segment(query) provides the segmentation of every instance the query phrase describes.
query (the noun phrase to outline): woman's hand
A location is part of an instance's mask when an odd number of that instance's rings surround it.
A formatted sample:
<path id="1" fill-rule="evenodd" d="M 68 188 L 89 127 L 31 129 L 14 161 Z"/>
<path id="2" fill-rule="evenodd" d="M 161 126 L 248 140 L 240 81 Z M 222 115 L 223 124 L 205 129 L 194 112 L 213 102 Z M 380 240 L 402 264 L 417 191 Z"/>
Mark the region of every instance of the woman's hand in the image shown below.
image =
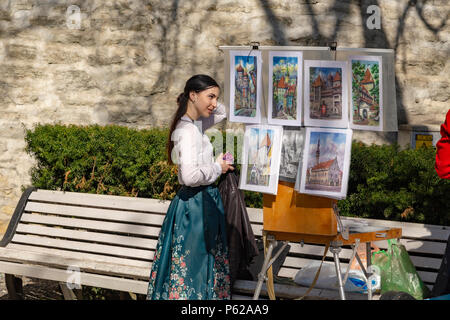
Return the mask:
<path id="1" fill-rule="evenodd" d="M 222 173 L 226 173 L 229 170 L 233 171 L 234 169 L 234 167 L 228 162 L 223 159 L 224 156 L 222 152 L 216 159 L 216 162 L 219 163 L 222 169 Z"/>

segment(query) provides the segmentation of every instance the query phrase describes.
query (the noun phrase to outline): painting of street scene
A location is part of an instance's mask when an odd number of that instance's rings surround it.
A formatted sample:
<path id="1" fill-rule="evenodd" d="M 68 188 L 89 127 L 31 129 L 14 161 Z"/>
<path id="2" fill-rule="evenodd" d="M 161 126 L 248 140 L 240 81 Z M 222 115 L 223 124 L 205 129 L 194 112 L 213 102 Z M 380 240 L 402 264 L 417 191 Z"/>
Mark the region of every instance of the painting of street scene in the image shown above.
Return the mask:
<path id="1" fill-rule="evenodd" d="M 342 86 L 342 68 L 312 67 L 310 69 L 310 119 L 320 119 L 324 120 L 333 119 L 342 119 L 342 93 L 343 95 Z"/>
<path id="2" fill-rule="evenodd" d="M 381 57 L 371 56 L 351 57 L 352 83 L 352 99 L 351 104 L 352 125 L 359 126 L 375 127 L 381 126 L 380 117 L 382 114 L 382 106 L 380 105 L 381 87 L 381 75 L 380 71 L 381 67 Z"/>
<path id="3" fill-rule="evenodd" d="M 333 61 L 305 60 L 305 95 L 304 99 L 305 109 L 305 126 L 333 127 L 340 128 L 348 128 L 348 116 L 347 69 L 348 62 L 344 61 Z"/>
<path id="4" fill-rule="evenodd" d="M 252 125 L 246 127 L 244 143 L 243 155 L 245 159 L 242 167 L 240 188 L 248 190 L 276 194 L 278 182 L 281 151 L 281 141 L 283 128 L 279 126 Z"/>
<path id="5" fill-rule="evenodd" d="M 326 129 L 328 128 L 315 129 L 307 128 L 305 144 L 305 157 L 303 163 L 305 164 L 302 172 L 301 191 L 307 193 L 318 195 L 331 196 L 337 198 L 342 197 L 346 195 L 350 157 L 351 139 L 351 130 L 347 129 Z"/>
<path id="6" fill-rule="evenodd" d="M 298 103 L 301 91 L 299 87 L 301 76 L 302 56 L 302 52 L 295 52 L 291 53 L 285 52 L 270 52 L 269 57 L 270 64 L 269 67 L 269 79 L 271 79 L 269 86 L 269 95 L 270 99 L 269 104 L 269 123 L 284 125 L 300 126 L 300 120 L 301 111 Z"/>
<path id="7" fill-rule="evenodd" d="M 234 107 L 234 116 L 252 117 L 256 117 L 257 103 L 257 75 L 258 71 L 257 66 L 257 56 L 235 56 L 235 84 Z"/>

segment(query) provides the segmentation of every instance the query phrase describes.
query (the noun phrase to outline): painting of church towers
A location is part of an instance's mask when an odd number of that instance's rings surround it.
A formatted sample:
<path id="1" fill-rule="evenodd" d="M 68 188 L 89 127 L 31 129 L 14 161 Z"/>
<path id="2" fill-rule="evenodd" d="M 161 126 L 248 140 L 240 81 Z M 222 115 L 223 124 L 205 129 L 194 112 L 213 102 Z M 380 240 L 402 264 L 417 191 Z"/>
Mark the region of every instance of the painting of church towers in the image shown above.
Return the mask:
<path id="1" fill-rule="evenodd" d="M 383 130 L 382 126 L 383 122 L 382 93 L 381 87 L 382 83 L 381 78 L 381 57 L 375 56 L 350 56 L 351 69 L 352 93 L 351 102 L 351 127 L 356 129 L 369 130 Z"/>
<path id="2" fill-rule="evenodd" d="M 348 96 L 347 90 L 348 86 L 347 81 L 347 62 L 339 61 L 331 61 L 305 60 L 305 95 L 304 99 L 305 111 L 305 126 L 333 127 L 344 128 L 348 127 L 348 106 L 347 102 Z"/>
<path id="3" fill-rule="evenodd" d="M 246 190 L 274 194 L 276 194 L 277 190 L 279 174 L 283 128 L 280 126 L 258 125 L 247 125 L 245 131 L 243 150 L 243 162 L 241 167 L 240 182 L 239 188 Z"/>
<path id="4" fill-rule="evenodd" d="M 308 128 L 307 127 L 301 180 L 300 183 L 300 192 L 315 195 L 341 199 L 346 196 L 350 161 L 351 143 L 351 139 L 352 133 L 351 129 Z"/>
<path id="5" fill-rule="evenodd" d="M 230 66 L 231 70 L 230 75 L 230 92 L 231 96 L 230 101 L 230 121 L 249 123 L 259 123 L 260 119 L 259 100 L 261 88 L 261 55 L 258 51 L 250 54 L 236 51 L 234 52 L 230 52 Z"/>
<path id="6" fill-rule="evenodd" d="M 301 126 L 301 97 L 302 89 L 301 85 L 302 81 L 302 52 L 281 52 L 271 51 L 269 54 L 269 88 L 268 121 L 271 124 L 275 124 L 289 126 Z"/>

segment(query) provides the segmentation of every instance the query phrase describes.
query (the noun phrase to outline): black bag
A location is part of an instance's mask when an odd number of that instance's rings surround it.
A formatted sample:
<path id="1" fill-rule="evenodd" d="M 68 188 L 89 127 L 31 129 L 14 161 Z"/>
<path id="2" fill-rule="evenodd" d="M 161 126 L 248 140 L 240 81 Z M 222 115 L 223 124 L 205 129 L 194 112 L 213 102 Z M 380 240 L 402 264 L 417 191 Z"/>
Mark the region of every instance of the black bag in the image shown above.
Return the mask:
<path id="1" fill-rule="evenodd" d="M 435 297 L 447 294 L 450 294 L 450 235 L 447 242 L 446 250 L 443 257 L 439 272 L 432 290 L 431 297 Z"/>
<path id="2" fill-rule="evenodd" d="M 236 279 L 241 278 L 240 275 L 245 278 L 248 273 L 248 267 L 254 257 L 258 255 L 258 249 L 246 208 L 243 192 L 238 189 L 238 178 L 234 172 L 229 171 L 220 178 L 218 187 L 224 207 L 227 225 L 227 230 L 231 284 L 233 284 Z"/>
<path id="3" fill-rule="evenodd" d="M 413 296 L 408 293 L 400 291 L 387 291 L 380 296 L 380 300 L 416 300 Z"/>

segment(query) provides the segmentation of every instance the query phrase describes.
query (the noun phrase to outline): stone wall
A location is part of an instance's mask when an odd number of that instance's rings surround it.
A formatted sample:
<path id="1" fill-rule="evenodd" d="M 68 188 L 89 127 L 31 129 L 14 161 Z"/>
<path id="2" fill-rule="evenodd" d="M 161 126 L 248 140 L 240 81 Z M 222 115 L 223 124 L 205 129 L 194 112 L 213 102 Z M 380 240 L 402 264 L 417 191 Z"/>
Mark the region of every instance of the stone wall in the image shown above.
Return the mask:
<path id="1" fill-rule="evenodd" d="M 30 184 L 29 170 L 33 161 L 24 151 L 24 130 L 37 123 L 88 124 L 118 124 L 141 128 L 151 126 L 166 126 L 175 108 L 175 98 L 190 75 L 198 73 L 210 74 L 223 84 L 223 53 L 217 48 L 222 45 L 248 45 L 250 41 L 256 41 L 263 45 L 295 45 L 324 46 L 334 40 L 342 47 L 395 48 L 396 62 L 396 83 L 399 126 L 407 129 L 418 124 L 437 131 L 449 106 L 448 74 L 449 32 L 448 17 L 450 6 L 448 0 L 309 0 L 199 0 L 195 1 L 125 0 L 108 1 L 104 0 L 5 0 L 0 3 L 0 220 L 8 221 L 21 193 L 21 187 Z M 366 10 L 372 4 L 380 9 L 381 24 L 379 29 L 370 29 L 366 22 L 371 16 Z M 393 139 L 393 135 L 367 134 L 365 139 L 370 142 L 382 143 Z M 67 10 L 71 4 L 80 8 L 80 25 L 70 10 L 68 19 Z"/>

